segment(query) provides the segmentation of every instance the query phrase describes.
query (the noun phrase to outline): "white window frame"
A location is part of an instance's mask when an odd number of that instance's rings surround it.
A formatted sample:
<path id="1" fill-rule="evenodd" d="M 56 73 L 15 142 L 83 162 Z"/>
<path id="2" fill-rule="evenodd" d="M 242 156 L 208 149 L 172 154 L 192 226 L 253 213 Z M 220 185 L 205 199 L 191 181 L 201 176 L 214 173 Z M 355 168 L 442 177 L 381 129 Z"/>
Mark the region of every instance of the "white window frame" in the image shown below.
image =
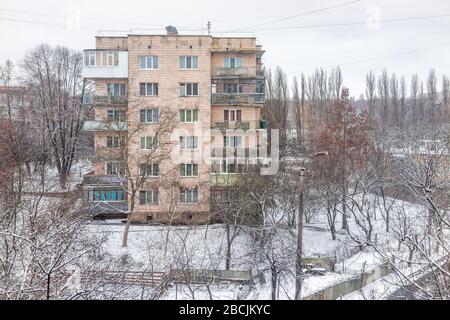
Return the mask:
<path id="1" fill-rule="evenodd" d="M 184 163 L 180 164 L 180 176 L 183 177 L 198 177 L 198 171 L 199 167 L 197 163 Z M 188 174 L 188 171 L 190 171 L 190 174 Z M 184 175 L 183 173 L 184 171 Z"/>
<path id="2" fill-rule="evenodd" d="M 124 97 L 126 94 L 126 83 L 107 83 L 107 92 L 108 96 L 117 96 Z M 116 94 L 116 86 L 118 86 L 118 94 Z M 111 88 L 112 90 L 109 89 Z"/>
<path id="3" fill-rule="evenodd" d="M 226 57 L 228 58 L 224 58 L 224 68 L 233 69 L 241 68 L 242 66 L 242 61 L 241 57 Z M 233 64 L 232 62 L 233 60 Z"/>
<path id="4" fill-rule="evenodd" d="M 140 146 L 141 150 L 154 150 L 158 148 L 159 146 L 159 142 L 157 137 L 151 136 L 142 136 L 144 137 L 140 137 Z"/>
<path id="5" fill-rule="evenodd" d="M 108 109 L 107 112 L 107 121 L 112 122 L 124 122 L 125 120 L 126 113 L 125 110 L 112 109 Z M 112 119 L 110 119 L 110 113 L 112 113 Z M 122 116 L 123 114 L 123 118 Z"/>
<path id="6" fill-rule="evenodd" d="M 199 197 L 198 189 L 196 188 L 192 189 L 180 188 L 180 203 L 183 204 L 198 204 L 198 195 Z"/>
<path id="7" fill-rule="evenodd" d="M 199 148 L 198 143 L 198 136 L 180 136 L 180 149 L 183 150 L 196 150 Z"/>
<path id="8" fill-rule="evenodd" d="M 223 138 L 224 148 L 237 148 L 242 147 L 242 136 L 226 136 L 226 134 Z"/>
<path id="9" fill-rule="evenodd" d="M 107 136 L 106 139 L 107 140 L 106 143 L 107 148 L 119 148 L 120 144 L 120 137 L 118 136 Z M 108 145 L 108 141 L 111 140 L 111 146 Z"/>
<path id="10" fill-rule="evenodd" d="M 140 176 L 151 177 L 158 177 L 159 175 L 159 164 L 157 163 L 145 163 L 143 164 L 139 164 L 139 174 Z M 146 171 L 144 172 L 142 172 L 143 168 L 141 167 L 146 166 Z M 155 174 L 155 170 L 156 172 L 158 174 Z M 152 174 L 147 174 L 149 172 Z"/>
<path id="11" fill-rule="evenodd" d="M 146 97 L 154 96 L 158 96 L 159 94 L 159 84 L 156 82 L 145 82 L 143 83 L 139 83 L 139 92 L 140 96 L 148 96 Z M 142 94 L 142 85 L 144 85 L 144 88 L 145 94 Z M 156 95 L 155 92 L 155 90 L 156 91 Z"/>
<path id="12" fill-rule="evenodd" d="M 179 56 L 179 66 L 180 70 L 197 70 L 198 68 L 198 56 L 190 55 L 192 56 Z M 190 64 L 190 67 L 188 67 L 188 60 Z"/>
<path id="13" fill-rule="evenodd" d="M 85 51 L 83 59 L 84 60 L 83 65 L 86 67 L 101 67 L 106 68 L 119 67 L 119 51 L 102 50 L 100 51 Z M 99 53 L 100 62 L 97 57 L 97 53 Z"/>
<path id="14" fill-rule="evenodd" d="M 159 68 L 159 58 L 160 57 L 151 55 L 152 56 L 139 56 L 138 61 L 139 69 L 142 70 L 158 70 Z M 143 69 L 142 64 L 144 62 L 145 67 Z M 155 66 L 156 64 L 156 68 Z"/>
<path id="15" fill-rule="evenodd" d="M 180 122 L 183 123 L 194 123 L 198 122 L 198 118 L 199 110 L 195 108 L 193 109 L 180 109 Z M 188 119 L 188 114 L 190 118 L 190 121 L 186 120 Z M 195 118 L 197 119 L 194 119 Z"/>
<path id="16" fill-rule="evenodd" d="M 226 122 L 234 123 L 237 122 L 242 122 L 242 109 L 224 109 L 223 116 L 223 121 Z M 238 111 L 239 111 L 241 115 L 241 119 L 239 120 L 237 120 L 237 115 Z M 228 120 L 225 120 L 225 111 L 228 111 Z M 233 117 L 231 116 L 233 113 Z"/>
<path id="17" fill-rule="evenodd" d="M 107 161 L 105 164 L 105 169 L 106 175 L 123 175 L 125 171 L 124 169 L 119 162 L 113 161 Z M 114 172 L 109 172 L 108 169 L 108 165 L 111 165 Z"/>
<path id="18" fill-rule="evenodd" d="M 184 83 L 180 83 L 179 86 L 179 93 L 181 97 L 199 96 L 199 84 L 196 82 L 186 82 Z M 197 94 L 193 94 L 195 85 L 197 86 Z M 188 89 L 190 85 L 191 91 L 190 89 L 188 93 Z"/>
<path id="19" fill-rule="evenodd" d="M 139 195 L 139 205 L 159 205 L 159 190 L 157 189 L 153 190 L 140 190 Z M 145 200 L 143 204 L 141 201 L 141 197 L 142 193 L 145 193 L 145 197 L 144 195 Z"/>
<path id="20" fill-rule="evenodd" d="M 159 123 L 159 119 L 160 117 L 158 108 L 151 108 L 147 109 L 140 109 L 139 116 L 139 122 L 145 124 L 155 124 Z M 142 121 L 142 116 L 144 112 L 144 121 Z"/>

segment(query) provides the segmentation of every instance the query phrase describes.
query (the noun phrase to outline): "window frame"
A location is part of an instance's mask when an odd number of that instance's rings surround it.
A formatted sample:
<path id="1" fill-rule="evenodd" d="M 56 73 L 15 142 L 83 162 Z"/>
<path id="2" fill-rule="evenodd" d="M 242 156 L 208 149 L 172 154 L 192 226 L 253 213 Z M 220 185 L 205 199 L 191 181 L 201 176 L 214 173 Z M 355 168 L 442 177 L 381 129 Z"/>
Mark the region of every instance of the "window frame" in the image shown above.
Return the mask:
<path id="1" fill-rule="evenodd" d="M 117 83 L 107 83 L 107 95 L 109 96 L 120 97 L 124 97 L 126 94 L 126 83 L 119 82 Z M 118 94 L 116 94 L 116 86 L 118 86 Z M 112 95 L 111 93 L 112 91 Z"/>
<path id="2" fill-rule="evenodd" d="M 143 150 L 156 150 L 159 146 L 159 139 L 155 136 L 141 136 L 140 139 L 140 149 Z M 151 140 L 151 142 L 148 141 Z"/>
<path id="3" fill-rule="evenodd" d="M 223 138 L 223 144 L 224 148 L 238 148 L 242 147 L 242 136 L 236 136 L 224 135 Z M 230 142 L 232 142 L 231 144 L 230 146 Z M 240 141 L 239 142 L 239 143 L 236 142 Z"/>
<path id="4" fill-rule="evenodd" d="M 148 108 L 144 109 L 140 109 L 139 112 L 139 122 L 143 124 L 155 124 L 159 123 L 160 119 L 160 117 L 159 108 Z M 151 117 L 152 121 L 147 120 Z M 143 119 L 144 117 L 144 121 L 142 121 Z"/>
<path id="5" fill-rule="evenodd" d="M 199 96 L 199 83 L 197 82 L 183 82 L 179 84 L 179 96 L 182 97 L 190 97 Z M 188 90 L 188 89 L 190 85 L 190 90 Z M 190 94 L 188 94 L 188 91 L 190 91 Z M 193 93 L 196 92 L 196 94 Z"/>
<path id="6" fill-rule="evenodd" d="M 199 167 L 197 163 L 181 163 L 180 166 L 180 176 L 183 177 L 198 177 L 198 171 Z M 190 168 L 189 170 L 191 174 L 187 174 L 188 172 L 188 167 Z"/>
<path id="7" fill-rule="evenodd" d="M 198 204 L 199 196 L 198 188 L 196 187 L 192 189 L 184 188 L 180 188 L 179 193 L 180 191 L 180 195 L 179 200 L 180 204 L 191 205 L 191 204 L 195 205 Z"/>
<path id="8" fill-rule="evenodd" d="M 107 121 L 110 122 L 124 122 L 125 120 L 126 114 L 125 110 L 112 109 L 108 109 L 107 112 Z"/>
<path id="9" fill-rule="evenodd" d="M 142 177 L 148 177 L 150 178 L 155 177 L 159 177 L 159 163 L 142 163 L 140 164 L 139 165 L 139 175 Z M 142 171 L 145 170 L 145 172 Z M 150 174 L 147 173 L 151 172 L 150 173 Z M 145 169 L 144 167 L 145 165 Z M 155 173 L 156 171 L 156 175 Z"/>
<path id="10" fill-rule="evenodd" d="M 194 55 L 186 55 L 184 56 L 179 56 L 179 69 L 182 70 L 198 70 L 198 56 Z M 188 67 L 188 61 L 190 61 L 190 67 Z M 183 66 L 184 64 L 184 68 Z"/>
<path id="11" fill-rule="evenodd" d="M 157 189 L 153 189 L 151 190 L 140 190 L 139 193 L 139 205 L 159 205 L 159 190 Z M 148 200 L 151 198 L 151 201 Z M 148 196 L 151 195 L 151 197 Z M 144 201 L 141 200 L 145 199 L 144 200 Z M 156 201 L 155 200 L 156 197 Z"/>
<path id="12" fill-rule="evenodd" d="M 140 96 L 150 97 L 154 97 L 159 96 L 159 83 L 157 82 L 142 82 L 140 83 L 139 84 L 139 92 Z M 153 94 L 148 94 L 149 92 L 149 88 L 151 88 L 151 93 Z M 141 94 L 143 93 L 143 90 L 145 94 Z M 156 90 L 156 94 L 155 92 Z"/>
<path id="13" fill-rule="evenodd" d="M 151 55 L 147 56 L 139 56 L 138 59 L 139 70 L 159 70 L 159 56 Z M 144 62 L 145 66 L 146 67 L 142 68 L 142 62 Z M 155 60 L 156 62 L 156 68 L 155 65 Z"/>
<path id="14" fill-rule="evenodd" d="M 199 121 L 198 116 L 199 111 L 197 108 L 193 108 L 191 109 L 180 109 L 180 122 L 183 123 L 196 123 Z M 190 116 L 191 121 L 187 121 L 187 117 L 188 113 Z"/>
<path id="15" fill-rule="evenodd" d="M 183 150 L 198 150 L 199 148 L 199 141 L 198 136 L 180 136 L 180 149 Z M 192 148 L 188 147 L 192 145 Z"/>
<path id="16" fill-rule="evenodd" d="M 229 69 L 237 69 L 242 67 L 242 58 L 237 56 L 233 57 L 225 57 L 224 60 L 224 68 Z M 239 63 L 238 64 L 235 62 L 239 61 Z M 234 61 L 232 67 L 232 61 Z"/>

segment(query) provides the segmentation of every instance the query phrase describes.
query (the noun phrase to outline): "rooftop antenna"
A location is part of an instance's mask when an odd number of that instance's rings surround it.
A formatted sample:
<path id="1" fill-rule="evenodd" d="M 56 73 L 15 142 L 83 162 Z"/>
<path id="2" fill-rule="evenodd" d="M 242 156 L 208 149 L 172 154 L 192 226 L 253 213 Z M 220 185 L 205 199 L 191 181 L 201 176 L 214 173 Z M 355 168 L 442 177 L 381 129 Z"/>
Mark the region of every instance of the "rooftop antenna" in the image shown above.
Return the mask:
<path id="1" fill-rule="evenodd" d="M 208 31 L 208 35 L 211 35 L 211 23 L 212 22 L 208 21 L 207 26 Z"/>

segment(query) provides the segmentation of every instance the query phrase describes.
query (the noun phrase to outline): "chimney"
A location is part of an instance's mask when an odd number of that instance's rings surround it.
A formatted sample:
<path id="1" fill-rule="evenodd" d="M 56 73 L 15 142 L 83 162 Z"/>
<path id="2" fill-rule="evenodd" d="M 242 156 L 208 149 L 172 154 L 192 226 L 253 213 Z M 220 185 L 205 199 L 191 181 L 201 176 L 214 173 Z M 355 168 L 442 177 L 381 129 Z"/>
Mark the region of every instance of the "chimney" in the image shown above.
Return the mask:
<path id="1" fill-rule="evenodd" d="M 167 32 L 167 35 L 178 35 L 178 31 L 177 31 L 176 27 L 170 25 L 165 28 Z"/>

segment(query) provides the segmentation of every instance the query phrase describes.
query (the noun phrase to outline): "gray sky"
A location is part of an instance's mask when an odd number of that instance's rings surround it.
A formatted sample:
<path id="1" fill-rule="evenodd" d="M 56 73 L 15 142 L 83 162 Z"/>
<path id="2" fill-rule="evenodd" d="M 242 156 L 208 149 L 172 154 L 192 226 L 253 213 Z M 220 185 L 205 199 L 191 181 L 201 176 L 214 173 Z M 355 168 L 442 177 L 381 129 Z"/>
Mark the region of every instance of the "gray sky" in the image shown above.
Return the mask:
<path id="1" fill-rule="evenodd" d="M 2 44 L 0 51 L 0 62 L 10 59 L 18 63 L 26 50 L 42 42 L 65 45 L 75 49 L 93 48 L 96 30 L 127 30 L 131 28 L 161 28 L 170 24 L 177 26 L 181 34 L 201 32 L 201 27 L 205 28 L 207 21 L 211 21 L 213 35 L 230 35 L 219 32 L 240 30 L 240 35 L 255 35 L 266 50 L 264 64 L 270 68 L 280 65 L 288 74 L 290 78 L 303 72 L 310 75 L 316 67 L 330 68 L 340 65 L 343 72 L 344 83 L 355 97 L 364 92 L 366 71 L 372 70 L 378 75 L 384 67 L 391 73 L 404 74 L 409 84 L 412 73 L 417 72 L 424 81 L 430 68 L 435 68 L 439 78 L 445 73 L 450 75 L 450 0 L 364 0 L 329 9 L 322 9 L 347 3 L 352 0 L 274 0 L 245 1 L 241 0 L 211 1 L 204 0 L 194 1 L 173 0 L 169 1 L 105 0 L 98 1 L 88 0 L 48 0 L 32 1 L 18 0 L 12 1 L 0 0 L 0 40 Z M 392 22 L 384 20 L 437 16 L 447 15 L 447 17 L 414 19 Z M 360 22 L 363 24 L 339 26 L 322 26 Z M 305 14 L 312 11 L 318 12 Z"/>

